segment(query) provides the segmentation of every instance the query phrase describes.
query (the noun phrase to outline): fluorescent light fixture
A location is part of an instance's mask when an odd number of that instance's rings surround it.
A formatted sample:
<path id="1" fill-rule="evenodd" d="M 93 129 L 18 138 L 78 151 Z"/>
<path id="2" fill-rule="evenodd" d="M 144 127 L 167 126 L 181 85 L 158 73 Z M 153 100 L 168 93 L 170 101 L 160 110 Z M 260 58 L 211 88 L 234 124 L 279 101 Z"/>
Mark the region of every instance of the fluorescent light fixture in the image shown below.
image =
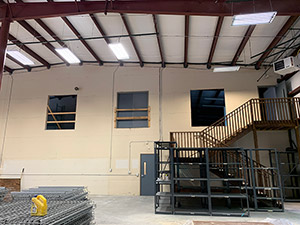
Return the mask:
<path id="1" fill-rule="evenodd" d="M 32 61 L 20 52 L 18 51 L 7 51 L 7 54 L 14 58 L 18 61 L 24 65 L 34 65 L 34 62 Z"/>
<path id="2" fill-rule="evenodd" d="M 233 19 L 232 25 L 235 26 L 242 26 L 259 24 L 263 24 L 272 23 L 277 13 L 278 12 L 266 12 L 262 13 L 244 14 L 234 16 Z"/>
<path id="3" fill-rule="evenodd" d="M 240 67 L 241 66 L 229 66 L 227 67 L 221 67 L 215 68 L 214 67 L 213 72 L 234 72 L 239 71 Z"/>
<path id="4" fill-rule="evenodd" d="M 72 64 L 76 64 L 81 62 L 76 55 L 67 48 L 58 48 L 56 49 L 55 49 L 57 53 L 59 53 L 68 63 Z"/>
<path id="5" fill-rule="evenodd" d="M 110 49 L 111 49 L 117 58 L 121 60 L 125 59 L 129 59 L 129 56 L 125 49 L 121 43 L 115 43 L 113 44 L 109 44 Z"/>

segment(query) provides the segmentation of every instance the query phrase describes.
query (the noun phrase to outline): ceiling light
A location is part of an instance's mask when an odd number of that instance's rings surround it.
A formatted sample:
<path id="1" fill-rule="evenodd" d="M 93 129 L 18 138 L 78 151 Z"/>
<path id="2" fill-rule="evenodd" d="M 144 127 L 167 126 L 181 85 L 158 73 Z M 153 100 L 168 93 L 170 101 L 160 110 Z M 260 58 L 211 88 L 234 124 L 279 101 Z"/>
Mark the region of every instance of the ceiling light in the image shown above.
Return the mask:
<path id="1" fill-rule="evenodd" d="M 226 67 L 222 67 L 214 68 L 213 72 L 234 72 L 239 71 L 240 67 L 241 66 L 230 66 Z"/>
<path id="2" fill-rule="evenodd" d="M 34 62 L 32 61 L 20 52 L 18 51 L 7 51 L 7 54 L 14 58 L 18 61 L 24 65 L 34 65 Z"/>
<path id="3" fill-rule="evenodd" d="M 59 49 L 55 49 L 57 53 L 59 53 L 68 63 L 72 64 L 76 64 L 81 62 L 75 54 L 67 48 L 57 48 Z"/>
<path id="4" fill-rule="evenodd" d="M 125 59 L 129 59 L 129 56 L 125 49 L 121 43 L 116 43 L 112 44 L 109 44 L 109 46 L 117 58 L 121 60 Z"/>
<path id="5" fill-rule="evenodd" d="M 242 26 L 260 24 L 264 24 L 271 23 L 274 19 L 277 13 L 278 12 L 265 12 L 263 13 L 244 14 L 234 16 L 233 19 L 232 25 L 235 26 Z"/>

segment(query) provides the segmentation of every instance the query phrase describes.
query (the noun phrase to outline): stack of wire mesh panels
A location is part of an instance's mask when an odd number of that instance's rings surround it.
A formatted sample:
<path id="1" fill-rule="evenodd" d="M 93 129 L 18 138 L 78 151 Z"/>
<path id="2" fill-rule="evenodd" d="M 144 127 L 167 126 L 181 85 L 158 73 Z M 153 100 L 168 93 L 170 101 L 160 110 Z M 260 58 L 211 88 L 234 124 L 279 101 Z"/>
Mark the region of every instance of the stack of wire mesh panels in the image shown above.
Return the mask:
<path id="1" fill-rule="evenodd" d="M 0 203 L 1 203 L 8 192 L 8 191 L 9 190 L 4 187 L 0 187 Z"/>
<path id="2" fill-rule="evenodd" d="M 48 186 L 42 186 L 44 187 L 33 188 L 27 189 L 29 190 L 24 190 L 21 192 L 11 192 L 11 194 L 14 200 L 23 200 L 30 199 L 36 195 L 43 195 L 46 199 L 50 200 L 86 200 L 88 195 L 88 194 L 87 190 L 83 187 L 79 186 L 80 187 L 61 187 L 53 186 L 46 187 Z"/>
<path id="3" fill-rule="evenodd" d="M 58 224 L 71 225 L 85 225 L 93 223 L 93 210 L 95 206 L 88 198 L 86 188 L 82 187 L 40 187 L 36 188 L 33 188 L 19 192 L 12 192 L 13 201 L 0 205 L 0 224 L 34 224 L 41 225 L 45 224 L 50 225 Z M 47 198 L 48 212 L 46 216 L 41 217 L 31 216 L 31 198 L 34 196 L 40 194 Z"/>

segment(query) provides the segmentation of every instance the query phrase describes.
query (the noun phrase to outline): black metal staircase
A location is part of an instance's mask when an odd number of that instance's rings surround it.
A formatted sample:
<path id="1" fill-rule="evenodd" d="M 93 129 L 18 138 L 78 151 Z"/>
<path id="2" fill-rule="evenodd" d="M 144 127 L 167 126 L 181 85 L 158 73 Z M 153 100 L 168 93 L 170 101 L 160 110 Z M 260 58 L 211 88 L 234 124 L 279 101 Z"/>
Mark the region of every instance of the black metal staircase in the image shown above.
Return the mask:
<path id="1" fill-rule="evenodd" d="M 253 154 L 257 151 L 266 151 L 271 156 L 278 153 L 273 149 L 261 150 L 246 150 L 239 148 L 177 148 L 176 142 L 155 142 L 156 182 L 155 213 L 207 215 L 249 216 L 250 209 L 258 211 L 283 211 L 283 202 L 282 191 L 278 167 L 278 161 L 274 162 L 272 156 L 269 161 L 271 165 L 263 169 L 265 174 L 269 174 L 265 179 L 261 179 L 262 175 L 262 168 L 253 159 Z"/>

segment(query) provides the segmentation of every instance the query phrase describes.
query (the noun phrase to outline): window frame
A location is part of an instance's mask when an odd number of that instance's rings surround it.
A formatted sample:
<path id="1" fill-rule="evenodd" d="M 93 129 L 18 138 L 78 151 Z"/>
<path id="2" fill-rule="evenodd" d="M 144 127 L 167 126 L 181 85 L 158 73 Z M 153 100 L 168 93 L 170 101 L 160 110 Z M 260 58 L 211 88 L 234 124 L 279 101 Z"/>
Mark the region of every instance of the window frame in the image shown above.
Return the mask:
<path id="1" fill-rule="evenodd" d="M 190 96 L 189 94 L 190 102 L 190 111 L 191 109 L 190 113 L 191 117 L 190 118 L 191 123 L 191 127 L 208 127 L 220 120 L 222 118 L 226 116 L 226 103 L 225 98 L 226 100 L 225 95 L 225 88 L 211 88 L 207 89 L 196 89 L 190 90 Z M 223 113 L 224 115 L 211 124 L 209 125 L 193 125 L 193 111 L 191 97 L 192 91 L 218 91 L 221 90 L 224 92 L 224 113 Z M 225 122 L 224 125 L 218 125 L 221 126 L 227 126 L 227 122 L 225 118 Z"/>
<path id="2" fill-rule="evenodd" d="M 150 116 L 151 108 L 149 105 L 149 91 L 124 91 L 122 92 L 117 92 L 117 100 L 116 102 L 117 104 L 114 110 L 114 127 L 118 129 L 133 129 L 146 128 L 150 128 L 150 123 L 151 119 Z M 126 109 L 120 109 L 118 108 L 119 98 L 119 94 L 128 94 L 130 93 L 147 93 L 147 97 L 148 107 L 146 108 Z M 147 126 L 143 127 L 118 127 L 118 121 L 133 121 L 136 120 L 147 120 Z M 123 117 L 118 117 L 118 112 L 147 112 L 147 116 L 141 116 Z"/>
<path id="3" fill-rule="evenodd" d="M 78 95 L 76 94 L 66 94 L 64 95 L 48 95 L 47 101 L 46 114 L 46 118 L 45 129 L 46 131 L 53 130 L 60 130 L 58 131 L 67 130 L 69 131 L 77 129 L 76 128 L 77 116 L 77 109 L 78 103 L 77 99 Z M 76 96 L 76 99 L 75 112 L 55 112 L 53 113 L 49 105 L 50 97 L 58 97 L 60 96 L 65 97 L 72 96 Z M 73 120 L 65 120 L 57 121 L 55 117 L 55 115 L 75 115 L 75 119 Z M 58 125 L 62 123 L 74 123 L 74 128 L 70 129 L 63 129 Z M 56 124 L 58 128 L 56 129 L 47 129 L 47 125 L 49 124 Z M 54 121 L 49 121 L 48 118 L 48 116 L 52 116 L 53 120 Z"/>

